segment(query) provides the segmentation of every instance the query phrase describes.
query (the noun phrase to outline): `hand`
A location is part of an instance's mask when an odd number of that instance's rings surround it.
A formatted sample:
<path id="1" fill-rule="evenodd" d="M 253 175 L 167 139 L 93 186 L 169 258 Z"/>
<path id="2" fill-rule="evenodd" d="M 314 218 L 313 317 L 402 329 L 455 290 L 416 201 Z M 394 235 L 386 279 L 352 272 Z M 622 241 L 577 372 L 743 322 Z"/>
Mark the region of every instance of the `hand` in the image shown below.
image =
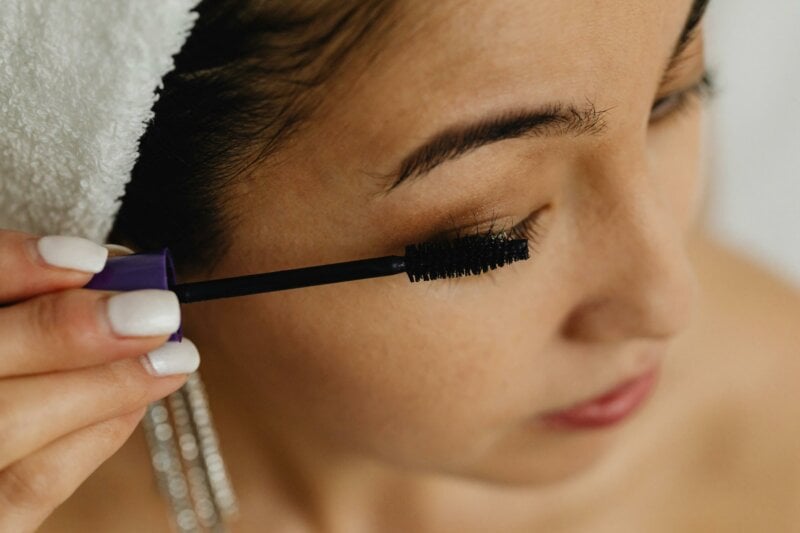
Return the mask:
<path id="1" fill-rule="evenodd" d="M 180 306 L 174 293 L 166 290 L 104 291 L 81 288 L 104 266 L 109 251 L 114 255 L 129 253 L 118 249 L 108 249 L 81 238 L 58 236 L 39 237 L 26 233 L 0 229 L 0 533 L 33 531 L 85 481 L 87 477 L 123 445 L 143 417 L 147 404 L 178 390 L 200 362 L 197 350 L 186 337 L 179 343 L 166 341 L 180 323 Z M 159 377 L 151 374 L 148 368 L 173 373 Z"/>

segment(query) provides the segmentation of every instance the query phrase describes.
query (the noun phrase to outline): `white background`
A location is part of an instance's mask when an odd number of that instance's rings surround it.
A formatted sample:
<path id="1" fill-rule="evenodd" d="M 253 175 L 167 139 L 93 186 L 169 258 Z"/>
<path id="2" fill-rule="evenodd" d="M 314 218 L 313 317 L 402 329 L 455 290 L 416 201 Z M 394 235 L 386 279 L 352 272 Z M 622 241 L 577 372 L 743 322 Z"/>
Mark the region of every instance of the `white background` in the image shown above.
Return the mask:
<path id="1" fill-rule="evenodd" d="M 709 144 L 712 179 L 709 193 L 709 228 L 718 238 L 753 256 L 800 286 L 800 0 L 712 0 L 706 20 L 708 63 L 720 91 L 710 105 Z"/>

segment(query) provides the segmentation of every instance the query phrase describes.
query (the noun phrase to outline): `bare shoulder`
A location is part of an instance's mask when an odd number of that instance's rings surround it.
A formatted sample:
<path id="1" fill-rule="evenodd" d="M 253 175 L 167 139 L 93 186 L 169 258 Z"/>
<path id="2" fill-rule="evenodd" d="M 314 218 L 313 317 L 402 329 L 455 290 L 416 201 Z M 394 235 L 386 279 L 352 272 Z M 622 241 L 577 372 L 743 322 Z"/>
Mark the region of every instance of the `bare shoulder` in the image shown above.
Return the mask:
<path id="1" fill-rule="evenodd" d="M 729 337 L 732 342 L 758 350 L 749 353 L 749 360 L 760 363 L 767 372 L 775 372 L 788 378 L 800 378 L 800 287 L 745 252 L 722 243 L 709 236 L 703 236 L 693 241 L 690 251 L 702 288 L 706 325 L 713 337 L 722 342 Z M 790 392 L 800 393 L 800 387 L 791 387 Z"/>
<path id="2" fill-rule="evenodd" d="M 706 505 L 715 504 L 709 493 L 719 494 L 718 506 L 726 511 L 740 531 L 793 531 L 800 519 L 800 338 L 800 289 L 790 281 L 746 253 L 707 236 L 693 242 L 691 253 L 702 288 L 702 312 L 700 332 L 690 344 L 692 349 L 687 359 L 695 358 L 691 372 L 698 374 L 695 389 L 702 391 L 702 426 L 708 435 L 692 466 L 705 475 Z"/>

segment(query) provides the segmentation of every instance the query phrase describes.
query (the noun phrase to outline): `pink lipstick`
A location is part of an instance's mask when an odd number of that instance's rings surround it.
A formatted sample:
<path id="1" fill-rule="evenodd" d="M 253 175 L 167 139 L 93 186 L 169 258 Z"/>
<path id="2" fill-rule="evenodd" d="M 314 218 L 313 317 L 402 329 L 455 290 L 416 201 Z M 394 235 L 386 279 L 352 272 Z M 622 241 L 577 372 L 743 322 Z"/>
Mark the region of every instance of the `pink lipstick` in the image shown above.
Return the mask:
<path id="1" fill-rule="evenodd" d="M 659 365 L 656 366 L 639 376 L 622 384 L 616 388 L 600 396 L 577 405 L 565 410 L 547 413 L 540 418 L 547 424 L 554 427 L 582 429 L 605 427 L 617 423 L 631 414 L 642 404 L 654 387 L 658 377 Z"/>

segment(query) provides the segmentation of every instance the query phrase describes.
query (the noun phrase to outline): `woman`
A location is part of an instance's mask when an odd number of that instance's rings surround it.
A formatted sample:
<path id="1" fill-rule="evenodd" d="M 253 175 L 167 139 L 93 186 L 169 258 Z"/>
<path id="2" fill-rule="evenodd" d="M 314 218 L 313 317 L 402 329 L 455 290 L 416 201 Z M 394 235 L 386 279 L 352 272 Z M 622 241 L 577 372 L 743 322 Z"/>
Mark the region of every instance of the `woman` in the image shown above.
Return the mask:
<path id="1" fill-rule="evenodd" d="M 705 237 L 702 229 L 701 104 L 706 82 L 701 23 L 706 1 L 544 2 L 328 2 L 278 7 L 267 2 L 205 2 L 198 25 L 167 79 L 111 239 L 139 250 L 170 245 L 182 280 L 199 280 L 398 253 L 404 244 L 502 226 L 530 238 L 532 259 L 482 276 L 414 285 L 398 276 L 192 304 L 181 309 L 185 335 L 196 344 L 223 452 L 241 504 L 237 531 L 449 532 L 790 531 L 797 525 L 800 474 L 794 451 L 800 434 L 800 404 L 797 400 L 800 300 L 791 288 L 762 269 Z M 109 430 L 119 450 L 76 488 L 40 489 L 41 531 L 169 531 L 166 509 L 153 481 L 137 411 Z M 590 412 L 549 417 L 644 375 L 637 383 L 648 393 L 619 417 L 601 420 Z M 152 380 L 138 398 L 143 406 L 183 383 L 174 376 Z M 84 452 L 63 455 L 65 476 L 74 480 L 94 469 Z M 136 341 L 139 354 L 157 347 L 167 336 Z M 74 276 L 59 287 L 73 291 L 89 278 Z"/>

